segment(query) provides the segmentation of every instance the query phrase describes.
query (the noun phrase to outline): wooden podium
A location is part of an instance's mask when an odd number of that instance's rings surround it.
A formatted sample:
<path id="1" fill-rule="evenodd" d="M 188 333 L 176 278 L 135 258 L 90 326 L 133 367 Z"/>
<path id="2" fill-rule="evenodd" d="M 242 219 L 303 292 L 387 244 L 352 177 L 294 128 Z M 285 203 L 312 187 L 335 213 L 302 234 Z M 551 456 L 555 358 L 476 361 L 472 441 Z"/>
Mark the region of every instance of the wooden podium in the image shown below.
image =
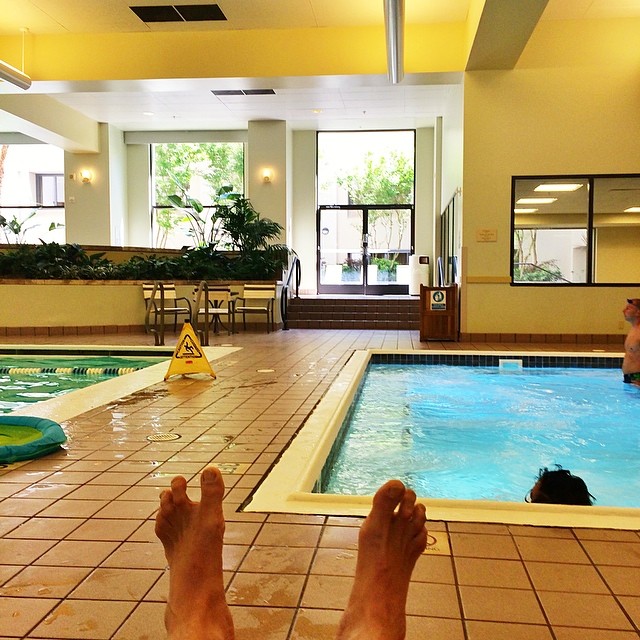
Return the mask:
<path id="1" fill-rule="evenodd" d="M 420 341 L 438 340 L 443 341 L 457 341 L 459 337 L 459 303 L 458 284 L 445 287 L 428 287 L 421 284 L 420 289 Z"/>

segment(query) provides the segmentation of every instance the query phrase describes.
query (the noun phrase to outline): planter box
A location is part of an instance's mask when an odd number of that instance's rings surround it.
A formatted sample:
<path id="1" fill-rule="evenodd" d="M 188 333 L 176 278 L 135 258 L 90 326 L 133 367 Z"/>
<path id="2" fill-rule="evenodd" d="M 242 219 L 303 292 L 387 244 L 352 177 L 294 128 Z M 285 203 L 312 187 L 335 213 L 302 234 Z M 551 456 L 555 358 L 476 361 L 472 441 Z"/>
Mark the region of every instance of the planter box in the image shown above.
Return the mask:
<path id="1" fill-rule="evenodd" d="M 4 300 L 0 308 L 0 335 L 67 335 L 140 332 L 144 330 L 145 306 L 142 291 L 142 281 L 48 280 L 6 280 L 0 280 L 0 299 Z M 176 281 L 177 294 L 191 299 L 193 290 L 198 283 Z M 232 283 L 232 287 L 241 292 L 243 283 Z M 278 304 L 276 310 L 276 324 L 280 322 Z"/>

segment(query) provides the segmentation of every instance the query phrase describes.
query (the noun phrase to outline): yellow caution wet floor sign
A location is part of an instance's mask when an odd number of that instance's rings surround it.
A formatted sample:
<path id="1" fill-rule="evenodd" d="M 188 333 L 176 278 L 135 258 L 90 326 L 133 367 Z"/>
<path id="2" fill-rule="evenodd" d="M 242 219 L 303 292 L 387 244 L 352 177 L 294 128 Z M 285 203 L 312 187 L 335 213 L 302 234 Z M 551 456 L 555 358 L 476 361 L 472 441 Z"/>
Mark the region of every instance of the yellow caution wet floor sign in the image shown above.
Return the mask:
<path id="1" fill-rule="evenodd" d="M 169 368 L 163 380 L 165 380 L 174 375 L 184 375 L 192 373 L 204 373 L 216 378 L 215 374 L 203 351 L 197 336 L 190 323 L 185 321 L 175 349 L 172 358 Z"/>

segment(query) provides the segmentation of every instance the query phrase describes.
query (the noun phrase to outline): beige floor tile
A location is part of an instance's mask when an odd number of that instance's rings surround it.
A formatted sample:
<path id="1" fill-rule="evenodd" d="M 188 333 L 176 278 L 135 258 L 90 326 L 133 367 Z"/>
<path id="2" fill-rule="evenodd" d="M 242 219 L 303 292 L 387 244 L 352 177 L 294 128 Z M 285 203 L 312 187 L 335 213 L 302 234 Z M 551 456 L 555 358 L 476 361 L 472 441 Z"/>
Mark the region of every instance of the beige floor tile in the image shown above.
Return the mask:
<path id="1" fill-rule="evenodd" d="M 117 600 L 141 600 L 162 574 L 162 570 L 135 569 L 97 568 L 89 575 L 75 588 L 70 597 L 74 599 Z"/>
<path id="2" fill-rule="evenodd" d="M 554 626 L 553 630 L 555 634 L 556 640 L 637 640 L 639 636 L 638 632 L 632 631 L 605 630 L 599 629 L 591 629 L 576 627 L 568 627 Z"/>
<path id="3" fill-rule="evenodd" d="M 310 575 L 304 590 L 301 605 L 303 608 L 334 609 L 344 610 L 353 585 L 353 578 L 345 576 Z"/>
<path id="4" fill-rule="evenodd" d="M 548 527 L 544 527 L 520 525 L 509 525 L 509 531 L 515 536 L 555 538 L 574 539 L 573 530 L 568 528 Z"/>
<path id="5" fill-rule="evenodd" d="M 10 637 L 23 636 L 58 604 L 57 600 L 41 598 L 7 598 L 0 598 L 0 635 Z"/>
<path id="6" fill-rule="evenodd" d="M 454 584 L 455 581 L 452 562 L 452 558 L 449 556 L 422 554 L 416 564 L 412 576 L 412 580 L 416 582 L 428 582 L 450 584 Z"/>
<path id="7" fill-rule="evenodd" d="M 616 530 L 608 529 L 578 529 L 573 530 L 577 538 L 581 540 L 619 541 L 622 542 L 639 542 L 640 538 L 637 531 Z"/>
<path id="8" fill-rule="evenodd" d="M 621 595 L 640 596 L 640 567 L 626 567 L 606 566 L 599 566 L 599 570 L 614 594 Z"/>
<path id="9" fill-rule="evenodd" d="M 108 640 L 115 631 L 124 621 L 136 605 L 132 602 L 126 602 L 67 599 L 48 614 L 42 623 L 35 630 L 32 636 L 37 637 L 65 638 L 76 640 Z"/>
<path id="10" fill-rule="evenodd" d="M 39 565 L 78 567 L 91 567 L 98 566 L 119 544 L 114 542 L 70 540 L 63 540 L 57 543 L 51 549 L 41 556 L 33 563 Z"/>
<path id="11" fill-rule="evenodd" d="M 31 485 L 13 496 L 17 498 L 50 498 L 54 499 L 62 497 L 70 493 L 77 488 L 77 485 L 42 482 Z"/>
<path id="12" fill-rule="evenodd" d="M 578 542 L 574 540 L 556 539 L 552 541 L 535 537 L 516 536 L 514 539 L 524 561 L 537 561 L 557 563 L 578 563 L 587 564 L 590 562 L 588 557 Z"/>
<path id="13" fill-rule="evenodd" d="M 139 520 L 101 519 L 89 519 L 65 537 L 69 540 L 78 540 L 119 541 L 126 540 L 143 522 Z"/>
<path id="14" fill-rule="evenodd" d="M 345 576 L 354 576 L 357 557 L 357 551 L 350 549 L 319 548 L 316 553 L 311 570 L 311 574 Z"/>
<path id="15" fill-rule="evenodd" d="M 16 517 L 4 516 L 0 518 L 0 536 L 7 536 L 9 533 L 28 521 L 28 517 Z"/>
<path id="16" fill-rule="evenodd" d="M 37 499 L 33 498 L 29 499 L 9 497 L 0 502 L 0 516 L 21 517 L 30 517 L 39 513 L 42 514 L 48 507 L 54 503 L 54 499 Z"/>
<path id="17" fill-rule="evenodd" d="M 607 587 L 603 582 L 595 568 L 589 565 L 577 565 L 542 562 L 526 562 L 526 566 L 536 590 L 584 593 L 610 593 Z M 637 573 L 640 577 L 640 568 Z"/>
<path id="18" fill-rule="evenodd" d="M 231 606 L 231 612 L 234 620 L 236 640 L 254 640 L 258 637 L 262 640 L 286 640 L 292 623 L 295 610 L 261 607 Z"/>
<path id="19" fill-rule="evenodd" d="M 23 569 L 23 565 L 0 565 L 0 585 L 4 584 L 7 581 Z"/>
<path id="20" fill-rule="evenodd" d="M 584 540 L 582 543 L 593 562 L 602 565 L 614 565 L 636 567 L 640 567 L 640 543 L 617 542 Z"/>
<path id="21" fill-rule="evenodd" d="M 105 567 L 141 569 L 164 569 L 167 563 L 161 544 L 157 542 L 123 542 L 101 565 Z"/>
<path id="22" fill-rule="evenodd" d="M 465 618 L 476 620 L 539 624 L 545 623 L 543 614 L 532 590 L 499 589 L 487 587 L 461 586 L 460 591 Z"/>
<path id="23" fill-rule="evenodd" d="M 0 595 L 11 597 L 54 598 L 64 598 L 92 571 L 88 568 L 62 567 L 49 567 L 29 566 L 6 582 L 0 590 Z"/>
<path id="24" fill-rule="evenodd" d="M 127 488 L 123 486 L 110 486 L 84 485 L 75 488 L 75 490 L 67 496 L 68 499 L 77 500 L 86 500 L 90 501 L 97 500 L 106 504 L 106 501 L 113 500 L 123 493 Z"/>
<path id="25" fill-rule="evenodd" d="M 407 602 L 407 615 L 443 617 L 452 618 L 460 618 L 461 614 L 458 597 L 455 587 L 451 585 L 428 583 L 418 583 L 412 582 L 410 586 Z"/>
<path id="26" fill-rule="evenodd" d="M 53 540 L 65 538 L 71 532 L 82 524 L 86 520 L 79 518 L 46 518 L 34 517 L 25 522 L 4 536 L 7 538 L 29 538 L 36 539 L 40 538 Z"/>
<path id="27" fill-rule="evenodd" d="M 261 526 L 261 523 L 241 522 L 227 522 L 225 528 L 224 538 L 225 544 L 230 544 L 251 545 L 259 531 Z"/>
<path id="28" fill-rule="evenodd" d="M 223 569 L 226 571 L 236 571 L 249 550 L 249 547 L 244 545 L 232 545 L 226 544 L 223 549 Z"/>
<path id="29" fill-rule="evenodd" d="M 41 540 L 9 539 L 0 539 L 0 556 L 3 562 L 8 562 L 26 565 L 31 563 L 44 554 L 56 544 L 55 540 Z"/>
<path id="30" fill-rule="evenodd" d="M 538 595 L 551 624 L 561 626 L 574 626 L 625 630 L 632 629 L 631 625 L 613 596 L 579 593 L 581 594 L 539 591 Z"/>
<path id="31" fill-rule="evenodd" d="M 459 556 L 482 558 L 511 559 L 518 560 L 519 556 L 514 542 L 511 537 L 500 535 L 487 535 L 460 533 L 450 533 L 450 543 L 454 555 Z"/>
<path id="32" fill-rule="evenodd" d="M 59 517 L 82 518 L 89 518 L 108 503 L 102 500 L 89 500 L 85 499 L 81 500 L 68 498 L 64 498 L 56 501 L 38 514 L 45 517 Z"/>
<path id="33" fill-rule="evenodd" d="M 340 549 L 357 549 L 359 528 L 336 526 L 325 526 L 322 532 L 319 545 L 321 547 L 328 547 Z"/>
<path id="34" fill-rule="evenodd" d="M 458 583 L 462 585 L 527 589 L 531 588 L 529 579 L 521 561 L 477 558 L 455 557 L 455 563 Z"/>
<path id="35" fill-rule="evenodd" d="M 631 618 L 636 628 L 640 628 L 640 597 L 624 596 L 620 596 L 619 599 L 624 609 Z"/>
<path id="36" fill-rule="evenodd" d="M 138 640 L 159 639 L 167 637 L 164 625 L 164 614 L 166 606 L 164 603 L 148 602 L 142 602 L 137 606 L 118 630 L 113 636 L 113 640 Z"/>
<path id="37" fill-rule="evenodd" d="M 466 640 L 463 629 L 462 622 L 458 620 L 434 617 L 412 616 L 407 616 L 407 627 L 406 640 L 423 640 L 427 639 Z"/>
<path id="38" fill-rule="evenodd" d="M 317 545 L 322 530 L 321 526 L 313 525 L 290 525 L 270 523 L 266 522 L 254 542 L 257 545 L 264 545 L 269 546 L 274 545 L 298 547 L 313 547 Z"/>
<path id="39" fill-rule="evenodd" d="M 238 569 L 243 572 L 268 573 L 306 574 L 309 570 L 314 551 L 312 548 L 290 548 L 275 546 L 252 546 Z"/>
<path id="40" fill-rule="evenodd" d="M 539 625 L 492 622 L 476 621 L 470 620 L 465 623 L 468 635 L 468 640 L 553 640 L 551 632 L 547 626 Z"/>
<path id="41" fill-rule="evenodd" d="M 300 609 L 297 614 L 294 626 L 289 640 L 335 640 L 338 624 L 343 612 L 335 610 L 311 609 Z"/>
<path id="42" fill-rule="evenodd" d="M 127 501 L 118 499 L 111 502 L 94 514 L 94 517 L 98 519 L 104 518 L 109 519 L 138 519 L 143 520 L 149 518 L 159 508 L 159 501 Z"/>
<path id="43" fill-rule="evenodd" d="M 227 592 L 227 600 L 229 604 L 233 604 L 253 606 L 293 607 L 297 605 L 305 580 L 305 576 L 290 574 L 256 573 L 237 573 L 231 582 Z"/>

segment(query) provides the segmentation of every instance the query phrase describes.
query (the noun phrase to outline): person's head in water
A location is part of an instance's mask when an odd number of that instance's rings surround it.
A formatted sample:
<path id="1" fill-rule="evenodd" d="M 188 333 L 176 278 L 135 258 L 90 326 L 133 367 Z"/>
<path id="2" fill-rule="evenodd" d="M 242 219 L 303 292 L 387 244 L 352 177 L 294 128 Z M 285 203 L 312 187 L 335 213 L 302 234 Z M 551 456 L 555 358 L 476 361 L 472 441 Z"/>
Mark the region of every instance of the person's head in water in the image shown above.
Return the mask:
<path id="1" fill-rule="evenodd" d="M 529 502 L 538 503 L 576 505 L 592 505 L 595 498 L 590 493 L 585 482 L 579 477 L 572 474 L 569 470 L 563 469 L 559 464 L 556 469 L 550 470 L 545 467 L 540 469 L 537 481 L 527 496 Z"/>

